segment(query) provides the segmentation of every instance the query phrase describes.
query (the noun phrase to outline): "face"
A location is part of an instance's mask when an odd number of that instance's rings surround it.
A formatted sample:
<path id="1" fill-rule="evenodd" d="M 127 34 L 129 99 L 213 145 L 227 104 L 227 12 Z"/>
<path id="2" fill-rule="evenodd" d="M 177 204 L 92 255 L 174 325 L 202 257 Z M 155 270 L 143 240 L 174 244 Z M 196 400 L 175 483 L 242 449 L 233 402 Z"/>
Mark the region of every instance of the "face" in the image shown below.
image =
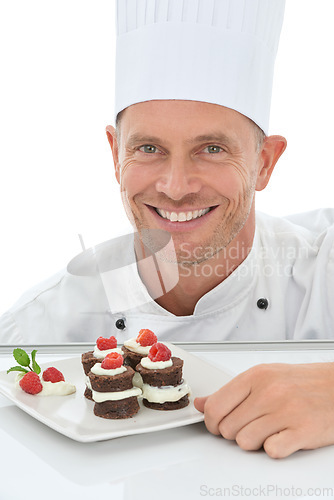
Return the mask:
<path id="1" fill-rule="evenodd" d="M 203 262 L 227 246 L 247 223 L 251 211 L 260 165 L 256 136 L 252 122 L 236 111 L 217 105 L 194 101 L 168 100 L 156 100 L 136 104 L 129 107 L 123 112 L 118 146 L 114 144 L 113 149 L 117 178 L 120 183 L 124 206 L 130 220 L 139 233 L 144 229 L 163 229 L 171 234 L 179 263 Z"/>

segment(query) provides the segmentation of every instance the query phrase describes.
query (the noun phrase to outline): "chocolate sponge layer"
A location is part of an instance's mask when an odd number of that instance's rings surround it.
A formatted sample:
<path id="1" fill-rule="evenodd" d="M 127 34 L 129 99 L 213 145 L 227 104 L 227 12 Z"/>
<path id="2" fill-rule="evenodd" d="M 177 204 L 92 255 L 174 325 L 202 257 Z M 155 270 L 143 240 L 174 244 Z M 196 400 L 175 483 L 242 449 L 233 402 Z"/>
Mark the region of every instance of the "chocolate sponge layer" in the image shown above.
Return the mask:
<path id="1" fill-rule="evenodd" d="M 95 363 L 103 361 L 101 360 L 103 359 L 100 360 L 94 356 L 94 352 L 93 351 L 89 351 L 87 352 L 82 354 L 82 355 L 81 359 L 85 375 L 89 375 L 88 374 L 91 369 L 95 364 Z"/>
<path id="2" fill-rule="evenodd" d="M 96 375 L 91 372 L 89 373 L 89 377 L 91 384 L 93 390 L 99 392 L 117 392 L 122 391 L 133 388 L 132 379 L 134 374 L 134 370 L 128 365 L 126 368 L 127 371 L 114 376 L 102 375 Z"/>
<path id="3" fill-rule="evenodd" d="M 87 387 L 86 386 L 84 393 L 85 398 L 90 399 L 88 400 L 92 400 L 92 393 L 91 389 L 90 389 Z"/>
<path id="4" fill-rule="evenodd" d="M 176 357 L 171 357 L 173 365 L 169 367 L 162 369 L 149 369 L 145 368 L 139 363 L 136 367 L 136 371 L 142 375 L 143 382 L 155 387 L 168 386 L 170 385 L 175 386 L 180 384 L 182 380 L 182 374 L 183 360 Z"/>
<path id="5" fill-rule="evenodd" d="M 91 369 L 97 362 L 102 361 L 97 358 L 96 358 L 93 351 L 89 351 L 87 352 L 82 354 L 81 359 L 85 375 L 87 376 Z M 92 394 L 91 390 L 87 387 L 85 389 L 84 395 L 86 399 L 92 400 Z"/>
<path id="6" fill-rule="evenodd" d="M 108 401 L 100 403 L 95 403 L 94 408 L 94 414 L 97 416 L 108 419 L 121 419 L 130 418 L 138 412 L 139 408 L 137 397 L 133 396 L 132 397 L 124 399 L 117 401 Z"/>

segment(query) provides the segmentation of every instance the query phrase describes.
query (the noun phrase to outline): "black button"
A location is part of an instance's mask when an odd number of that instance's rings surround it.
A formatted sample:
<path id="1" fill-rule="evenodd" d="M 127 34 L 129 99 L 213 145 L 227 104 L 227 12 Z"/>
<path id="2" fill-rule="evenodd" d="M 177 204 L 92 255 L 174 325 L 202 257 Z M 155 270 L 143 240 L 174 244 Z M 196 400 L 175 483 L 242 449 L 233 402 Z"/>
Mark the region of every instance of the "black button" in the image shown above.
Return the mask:
<path id="1" fill-rule="evenodd" d="M 259 298 L 257 302 L 257 306 L 259 309 L 263 309 L 266 310 L 267 309 L 269 304 L 267 299 L 265 298 L 261 298 L 260 299 Z"/>
<path id="2" fill-rule="evenodd" d="M 118 319 L 115 324 L 115 325 L 117 329 L 124 330 L 126 328 L 125 321 L 124 319 Z"/>

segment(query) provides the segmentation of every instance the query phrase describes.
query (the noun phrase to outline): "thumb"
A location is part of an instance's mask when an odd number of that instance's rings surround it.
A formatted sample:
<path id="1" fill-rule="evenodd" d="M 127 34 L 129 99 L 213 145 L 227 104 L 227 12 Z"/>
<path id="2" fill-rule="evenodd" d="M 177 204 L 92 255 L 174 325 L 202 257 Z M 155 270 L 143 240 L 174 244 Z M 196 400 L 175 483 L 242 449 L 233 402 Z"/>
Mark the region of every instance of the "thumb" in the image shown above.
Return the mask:
<path id="1" fill-rule="evenodd" d="M 195 408 L 199 411 L 203 413 L 204 412 L 204 408 L 206 401 L 208 398 L 208 396 L 204 397 L 199 397 L 195 398 L 194 403 Z"/>

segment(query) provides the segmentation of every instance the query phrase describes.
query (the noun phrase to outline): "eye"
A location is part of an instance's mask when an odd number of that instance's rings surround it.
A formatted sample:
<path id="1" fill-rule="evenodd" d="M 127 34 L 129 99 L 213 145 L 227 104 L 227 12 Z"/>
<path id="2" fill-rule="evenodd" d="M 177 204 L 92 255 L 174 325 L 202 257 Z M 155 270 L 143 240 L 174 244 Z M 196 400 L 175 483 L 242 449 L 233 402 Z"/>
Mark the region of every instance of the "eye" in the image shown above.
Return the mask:
<path id="1" fill-rule="evenodd" d="M 205 147 L 203 151 L 208 150 L 209 153 L 214 153 L 212 154 L 219 153 L 223 150 L 222 149 L 220 146 L 213 145 L 210 145 L 210 146 Z"/>
<path id="2" fill-rule="evenodd" d="M 150 145 L 144 145 L 140 147 L 139 146 L 139 151 L 141 151 L 145 153 L 156 153 L 158 150 L 156 146 Z"/>

